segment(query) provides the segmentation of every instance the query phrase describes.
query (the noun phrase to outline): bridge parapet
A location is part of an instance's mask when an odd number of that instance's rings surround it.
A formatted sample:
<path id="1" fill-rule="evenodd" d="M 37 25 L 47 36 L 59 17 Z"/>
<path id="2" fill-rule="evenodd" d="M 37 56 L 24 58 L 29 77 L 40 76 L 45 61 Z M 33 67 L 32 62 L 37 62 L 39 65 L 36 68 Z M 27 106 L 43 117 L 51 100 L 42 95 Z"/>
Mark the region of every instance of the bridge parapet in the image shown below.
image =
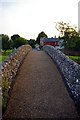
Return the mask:
<path id="1" fill-rule="evenodd" d="M 6 109 L 9 98 L 9 92 L 12 84 L 14 80 L 14 76 L 15 77 L 20 66 L 23 60 L 32 48 L 30 45 L 22 45 L 22 46 L 15 50 L 14 51 L 14 52 L 10 54 L 8 58 L 0 65 L 0 98 L 2 98 L 2 107 L 3 109 L 1 110 L 5 111 L 5 109 Z"/>
<path id="2" fill-rule="evenodd" d="M 56 63 L 63 75 L 65 79 L 66 84 L 67 84 L 71 91 L 73 96 L 74 96 L 74 99 L 79 102 L 80 102 L 80 65 L 75 62 L 67 57 L 66 55 L 59 50 L 58 50 L 52 46 L 47 45 L 42 48 L 46 51 L 44 52 L 47 52 L 54 61 L 55 63 L 56 61 Z"/>
<path id="3" fill-rule="evenodd" d="M 15 76 L 18 70 L 18 69 L 22 62 L 25 57 L 32 48 L 30 47 L 32 46 L 26 45 L 22 45 L 22 46 L 15 50 L 14 51 L 14 52 L 10 54 L 10 55 L 0 66 L 0 75 L 3 83 L 3 81 L 9 81 L 10 85 L 12 83 L 13 79 Z"/>

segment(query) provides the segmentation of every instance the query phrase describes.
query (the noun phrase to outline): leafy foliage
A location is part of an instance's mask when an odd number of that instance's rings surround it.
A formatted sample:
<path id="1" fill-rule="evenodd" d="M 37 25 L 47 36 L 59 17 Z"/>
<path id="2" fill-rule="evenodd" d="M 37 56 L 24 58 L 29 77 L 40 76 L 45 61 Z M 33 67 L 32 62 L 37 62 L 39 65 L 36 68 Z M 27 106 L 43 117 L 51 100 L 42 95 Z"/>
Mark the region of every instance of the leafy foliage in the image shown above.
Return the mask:
<path id="1" fill-rule="evenodd" d="M 60 22 L 56 23 L 56 29 L 60 32 L 61 36 L 61 38 L 65 39 L 64 40 L 64 41 L 63 45 L 66 46 L 64 47 L 72 50 L 80 50 L 80 33 L 78 32 L 77 31 L 75 26 L 71 26 L 70 23 L 69 23 Z"/>
<path id="2" fill-rule="evenodd" d="M 30 39 L 28 42 L 31 47 L 34 48 L 35 48 L 36 41 L 34 39 Z"/>
<path id="3" fill-rule="evenodd" d="M 7 106 L 7 105 L 9 98 L 9 94 L 8 94 L 10 87 L 10 82 L 6 80 L 2 80 L 2 95 L 3 93 L 2 103 L 3 113 L 4 111 Z"/>
<path id="4" fill-rule="evenodd" d="M 25 38 L 21 37 L 17 34 L 13 34 L 15 35 L 11 36 L 12 44 L 13 48 L 17 48 L 22 45 L 27 44 L 28 44 L 28 42 Z"/>
<path id="5" fill-rule="evenodd" d="M 0 54 L 0 63 L 1 63 L 14 51 L 12 50 L 7 50 L 6 53 L 3 49 L 2 52 Z"/>
<path id="6" fill-rule="evenodd" d="M 13 34 L 15 35 L 11 36 L 11 38 L 13 41 L 17 39 L 15 38 L 17 38 L 21 37 L 17 34 Z"/>
<path id="7" fill-rule="evenodd" d="M 19 37 L 15 39 L 14 42 L 14 47 L 18 48 L 19 46 L 23 45 L 28 44 L 28 42 L 25 38 Z"/>
<path id="8" fill-rule="evenodd" d="M 8 35 L 3 35 L 2 38 L 2 49 L 6 51 L 6 50 L 10 49 L 10 41 Z"/>
<path id="9" fill-rule="evenodd" d="M 41 34 L 40 32 L 36 40 L 36 43 L 40 45 L 40 38 L 45 38 L 43 37 L 47 38 L 48 37 L 42 30 Z"/>

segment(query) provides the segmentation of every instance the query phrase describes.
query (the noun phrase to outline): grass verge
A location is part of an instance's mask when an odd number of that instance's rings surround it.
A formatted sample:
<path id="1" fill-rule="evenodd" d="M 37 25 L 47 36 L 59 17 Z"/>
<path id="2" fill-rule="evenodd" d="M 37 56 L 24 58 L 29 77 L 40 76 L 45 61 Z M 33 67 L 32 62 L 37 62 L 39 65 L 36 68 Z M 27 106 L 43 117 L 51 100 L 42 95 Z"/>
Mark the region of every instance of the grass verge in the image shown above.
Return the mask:
<path id="1" fill-rule="evenodd" d="M 68 56 L 69 58 L 78 63 L 80 63 L 80 56 Z"/>
<path id="2" fill-rule="evenodd" d="M 2 53 L 0 55 L 0 64 L 13 52 L 13 50 L 8 50 L 5 52 L 6 51 L 2 51 Z"/>

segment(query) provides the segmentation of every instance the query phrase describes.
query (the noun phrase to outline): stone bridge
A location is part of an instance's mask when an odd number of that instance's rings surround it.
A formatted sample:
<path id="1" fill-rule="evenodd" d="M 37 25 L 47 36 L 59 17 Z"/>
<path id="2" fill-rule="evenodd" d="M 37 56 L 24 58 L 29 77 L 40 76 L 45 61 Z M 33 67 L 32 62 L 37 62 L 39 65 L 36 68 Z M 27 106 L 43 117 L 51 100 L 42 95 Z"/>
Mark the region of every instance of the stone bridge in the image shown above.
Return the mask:
<path id="1" fill-rule="evenodd" d="M 0 71 L 2 75 L 2 82 L 7 81 L 9 82 L 8 91 L 11 91 L 9 95 L 10 99 L 8 103 L 7 108 L 4 114 L 3 115 L 3 119 L 11 119 L 16 120 L 14 119 L 41 118 L 52 118 L 56 119 L 60 118 L 61 119 L 69 118 L 79 119 L 79 114 L 80 106 L 78 108 L 77 105 L 80 105 L 80 69 L 80 65 L 79 65 L 68 58 L 60 51 L 50 46 L 44 46 L 42 51 L 38 51 L 34 50 L 28 45 L 24 45 L 16 50 L 1 66 L 1 67 Z M 3 97 L 4 95 L 4 90 L 3 92 Z"/>

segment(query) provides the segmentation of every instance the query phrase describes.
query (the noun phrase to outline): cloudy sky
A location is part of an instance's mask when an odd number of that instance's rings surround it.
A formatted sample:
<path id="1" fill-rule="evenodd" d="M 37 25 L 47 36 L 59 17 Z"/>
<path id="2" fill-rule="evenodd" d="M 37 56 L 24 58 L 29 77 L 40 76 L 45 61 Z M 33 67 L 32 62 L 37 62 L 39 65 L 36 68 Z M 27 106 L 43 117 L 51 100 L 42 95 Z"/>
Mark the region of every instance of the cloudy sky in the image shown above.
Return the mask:
<path id="1" fill-rule="evenodd" d="M 49 37 L 53 37 L 58 34 L 57 30 L 55 28 L 55 22 L 60 22 L 62 21 L 67 22 L 71 22 L 72 25 L 76 25 L 78 28 L 78 1 L 80 0 L 0 0 L 0 34 L 6 34 L 10 36 L 14 34 L 19 34 L 19 35 L 28 39 L 33 38 L 31 39 L 36 39 L 36 38 L 41 31 L 44 31 L 48 36 Z"/>

